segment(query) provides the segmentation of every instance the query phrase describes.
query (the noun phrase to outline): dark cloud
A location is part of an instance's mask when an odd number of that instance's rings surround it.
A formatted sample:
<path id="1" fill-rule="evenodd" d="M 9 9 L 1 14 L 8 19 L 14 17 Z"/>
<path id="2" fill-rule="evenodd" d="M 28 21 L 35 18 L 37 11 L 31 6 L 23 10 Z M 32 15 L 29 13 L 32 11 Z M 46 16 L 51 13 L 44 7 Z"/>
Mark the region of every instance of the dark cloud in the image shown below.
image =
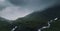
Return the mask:
<path id="1" fill-rule="evenodd" d="M 21 6 L 25 8 L 28 8 L 34 10 L 39 10 L 43 8 L 45 8 L 49 6 L 54 5 L 54 3 L 58 3 L 56 2 L 60 0 L 9 0 L 10 3 L 16 6 Z"/>
<path id="2" fill-rule="evenodd" d="M 47 4 L 52 3 L 58 1 L 56 0 L 9 0 L 10 2 L 11 3 L 15 5 L 23 5 L 27 4 L 31 5 L 35 5 L 38 6 L 36 5 Z"/>
<path id="3" fill-rule="evenodd" d="M 7 7 L 8 7 L 10 3 L 6 0 L 0 0 L 0 11 L 1 11 Z"/>
<path id="4" fill-rule="evenodd" d="M 0 7 L 0 11 L 1 11 L 6 7 L 1 6 Z"/>
<path id="5" fill-rule="evenodd" d="M 23 1 L 25 0 L 9 0 L 10 2 L 11 3 L 15 5 L 25 5 L 27 3 Z"/>
<path id="6" fill-rule="evenodd" d="M 0 16 L 2 16 L 2 17 L 12 20 L 10 19 L 15 19 L 19 17 L 23 17 L 33 12 L 38 11 L 44 10 L 44 9 L 57 3 L 57 1 L 60 1 L 58 0 L 6 0 L 2 1 L 0 0 L 0 8 L 1 12 L 0 10 Z"/>

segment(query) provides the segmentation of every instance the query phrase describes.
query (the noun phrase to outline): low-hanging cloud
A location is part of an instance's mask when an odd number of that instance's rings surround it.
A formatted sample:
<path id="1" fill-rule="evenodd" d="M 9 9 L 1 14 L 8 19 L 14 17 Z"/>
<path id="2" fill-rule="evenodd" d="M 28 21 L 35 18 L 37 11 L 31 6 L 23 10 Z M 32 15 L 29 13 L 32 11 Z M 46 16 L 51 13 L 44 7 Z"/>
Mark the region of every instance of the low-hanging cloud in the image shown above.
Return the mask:
<path id="1" fill-rule="evenodd" d="M 5 18 L 13 20 L 19 18 L 19 17 L 23 17 L 27 15 L 33 11 L 26 9 L 19 8 L 21 7 L 9 6 L 11 7 L 8 7 L 4 9 L 0 12 L 1 13 L 0 17 L 1 16 Z"/>
<path id="2" fill-rule="evenodd" d="M 35 11 L 37 11 L 48 7 L 49 6 L 54 5 L 55 2 L 56 4 L 56 0 L 45 0 L 47 1 L 43 0 L 0 0 L 0 17 L 3 17 L 10 20 L 14 20 L 20 17 L 23 17 Z M 22 2 L 21 3 L 21 1 L 22 1 Z"/>
<path id="3" fill-rule="evenodd" d="M 30 9 L 24 8 L 20 6 L 15 6 L 13 4 L 10 4 L 8 1 L 7 3 L 3 3 L 7 1 L 5 1 L 1 4 L 1 9 L 3 7 L 3 9 L 0 11 L 0 15 L 2 17 L 10 20 L 14 20 L 20 17 L 23 17 L 31 13 L 32 12 L 34 11 Z M 9 4 L 8 3 L 9 3 Z M 5 5 L 6 4 L 6 5 Z"/>

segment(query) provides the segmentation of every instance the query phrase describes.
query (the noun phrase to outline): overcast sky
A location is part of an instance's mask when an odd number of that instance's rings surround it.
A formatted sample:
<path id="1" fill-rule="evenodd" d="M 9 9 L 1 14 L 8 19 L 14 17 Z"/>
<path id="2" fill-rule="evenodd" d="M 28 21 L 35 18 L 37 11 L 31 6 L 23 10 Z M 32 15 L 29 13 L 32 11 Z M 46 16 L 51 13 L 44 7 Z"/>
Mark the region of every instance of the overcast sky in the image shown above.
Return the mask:
<path id="1" fill-rule="evenodd" d="M 0 0 L 0 17 L 1 17 L 11 20 L 15 20 L 15 19 L 23 17 L 35 11 L 37 11 L 48 7 L 49 6 L 53 5 L 56 1 L 57 0 Z"/>

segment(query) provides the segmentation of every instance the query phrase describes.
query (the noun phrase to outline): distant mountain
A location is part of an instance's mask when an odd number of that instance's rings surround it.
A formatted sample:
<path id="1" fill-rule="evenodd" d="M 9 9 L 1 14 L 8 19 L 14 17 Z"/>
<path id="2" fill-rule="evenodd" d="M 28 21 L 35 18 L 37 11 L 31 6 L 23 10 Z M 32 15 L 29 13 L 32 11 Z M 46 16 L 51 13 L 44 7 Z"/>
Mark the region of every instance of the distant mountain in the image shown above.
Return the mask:
<path id="1" fill-rule="evenodd" d="M 0 21 L 5 21 L 6 20 L 7 22 L 7 19 L 0 17 Z"/>

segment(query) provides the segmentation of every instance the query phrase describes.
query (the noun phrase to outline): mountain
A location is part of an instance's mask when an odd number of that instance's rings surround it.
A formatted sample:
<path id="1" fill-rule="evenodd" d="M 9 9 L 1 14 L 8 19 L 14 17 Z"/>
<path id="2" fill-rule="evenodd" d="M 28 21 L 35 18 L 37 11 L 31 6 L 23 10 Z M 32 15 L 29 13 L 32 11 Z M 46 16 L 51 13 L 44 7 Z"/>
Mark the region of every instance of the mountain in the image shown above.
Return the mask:
<path id="1" fill-rule="evenodd" d="M 29 31 L 37 31 L 40 28 L 44 26 L 47 26 L 49 20 L 51 20 L 57 17 L 57 18 L 60 18 L 60 14 L 59 13 L 60 13 L 60 6 L 54 6 L 55 7 L 48 8 L 42 11 L 37 11 L 37 12 L 34 12 L 26 16 L 21 18 L 19 18 L 13 22 L 15 26 L 16 25 L 20 27 L 18 29 L 16 29 L 16 31 L 18 30 L 18 31 L 22 31 L 23 30 L 23 31 L 28 31 L 29 30 Z M 54 22 L 51 24 L 51 27 L 49 29 L 47 29 L 47 31 L 52 31 L 53 30 L 57 31 L 58 29 L 60 29 L 60 28 L 58 28 L 60 26 L 59 24 L 60 24 L 60 22 L 59 21 Z M 25 28 L 23 28 L 24 26 Z M 55 27 L 55 26 L 57 26 Z M 56 28 L 57 27 L 57 28 Z M 44 30 L 45 31 L 45 30 Z"/>
<path id="2" fill-rule="evenodd" d="M 0 17 L 0 28 L 1 30 L 0 31 L 11 31 L 11 29 L 13 29 L 16 25 L 18 28 L 14 30 L 16 31 L 38 31 L 38 29 L 44 26 L 47 26 L 48 25 L 48 21 L 53 20 L 52 24 L 51 22 L 50 24 L 52 25 L 48 28 L 41 31 L 60 31 L 60 10 L 60 6 L 53 6 L 55 7 L 48 8 L 42 11 L 37 11 L 30 14 L 24 17 L 16 19 L 17 20 L 12 21 L 12 23 L 8 22 L 10 20 L 8 20 L 4 18 Z M 59 20 L 54 21 L 53 19 L 55 18 L 58 18 Z"/>
<path id="3" fill-rule="evenodd" d="M 21 27 L 18 29 L 16 29 L 20 31 L 25 30 L 27 31 L 27 27 L 29 31 L 30 30 L 33 31 L 38 29 L 44 26 L 47 26 L 48 18 L 47 18 L 42 14 L 39 12 L 34 12 L 24 17 L 20 18 L 19 18 L 12 23 L 16 23 L 14 24 L 18 26 L 22 25 L 20 26 L 24 25 L 22 26 L 26 28 L 21 28 Z M 21 29 L 21 30 L 20 30 L 20 29 Z"/>
<path id="4" fill-rule="evenodd" d="M 0 31 L 10 31 L 11 29 L 10 28 L 10 24 L 7 19 L 0 17 Z"/>
<path id="5" fill-rule="evenodd" d="M 60 31 L 60 18 L 58 21 L 51 23 L 51 24 L 50 28 L 44 29 L 41 31 Z"/>

